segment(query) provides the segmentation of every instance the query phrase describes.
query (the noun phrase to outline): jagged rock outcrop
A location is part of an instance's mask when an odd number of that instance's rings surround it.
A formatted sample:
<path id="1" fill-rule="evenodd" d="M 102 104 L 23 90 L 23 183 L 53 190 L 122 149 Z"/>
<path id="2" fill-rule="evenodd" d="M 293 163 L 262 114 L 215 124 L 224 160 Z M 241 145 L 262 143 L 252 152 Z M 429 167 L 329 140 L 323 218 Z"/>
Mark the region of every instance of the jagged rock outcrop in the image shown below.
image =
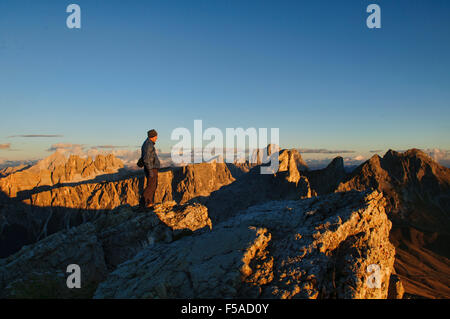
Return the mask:
<path id="1" fill-rule="evenodd" d="M 155 196 L 155 202 L 175 201 L 182 204 L 194 199 L 208 206 L 213 216 L 214 221 L 222 220 L 252 205 L 273 199 L 294 199 L 310 197 L 311 192 L 307 178 L 301 175 L 298 168 L 303 168 L 301 158 L 296 150 L 283 150 L 280 155 L 280 171 L 273 175 L 261 175 L 258 166 L 252 168 L 251 172 L 245 174 L 236 182 L 229 169 L 227 164 L 214 162 L 196 164 L 161 170 L 158 179 L 158 185 Z M 138 205 L 145 183 L 143 174 L 139 174 L 114 181 L 94 182 L 84 182 L 72 184 L 57 185 L 48 189 L 35 189 L 28 192 L 22 203 L 11 203 L 0 209 L 0 237 L 9 243 L 18 231 L 13 230 L 20 227 L 20 233 L 26 232 L 26 238 L 17 242 L 29 243 L 53 233 L 95 219 L 103 211 L 113 210 L 118 207 L 127 205 L 134 206 Z M 55 160 L 49 162 L 46 160 L 45 165 L 41 162 L 38 166 L 42 168 L 52 168 L 61 167 L 59 162 Z M 6 252 L 0 251 L 0 256 L 7 256 L 13 247 Z M 208 196 L 213 192 L 217 193 L 211 200 Z"/>
<path id="2" fill-rule="evenodd" d="M 386 153 L 382 159 L 377 154 L 360 166 L 344 181 L 339 186 L 337 191 L 347 191 L 352 189 L 361 190 L 372 188 L 383 192 L 388 200 L 388 209 L 395 217 L 424 228 L 450 230 L 450 169 L 440 165 L 425 153 L 416 149 L 412 149 L 403 153 L 399 153 L 391 150 Z"/>
<path id="3" fill-rule="evenodd" d="M 256 166 L 267 164 L 273 158 L 271 158 L 277 151 L 278 155 L 279 165 L 278 172 L 282 172 L 286 171 L 295 166 L 299 171 L 307 171 L 308 167 L 306 163 L 303 159 L 298 150 L 294 149 L 284 149 L 280 150 L 278 145 L 273 144 L 269 144 L 266 148 L 262 149 L 258 149 L 253 152 L 251 160 L 251 163 L 249 163 L 249 168 Z"/>
<path id="4" fill-rule="evenodd" d="M 155 200 L 162 203 L 148 216 L 129 206 L 136 206 L 146 180 L 141 173 L 118 178 L 84 181 L 79 159 L 56 156 L 29 168 L 10 170 L 0 179 L 0 184 L 21 176 L 18 174 L 27 173 L 18 187 L 7 187 L 8 193 L 20 196 L 12 198 L 0 191 L 0 258 L 15 253 L 7 263 L 0 259 L 0 268 L 10 269 L 11 274 L 17 273 L 13 259 L 21 260 L 19 266 L 29 257 L 32 265 L 35 258 L 47 259 L 54 265 L 68 262 L 62 257 L 63 250 L 54 249 L 52 242 L 46 242 L 56 231 L 57 239 L 50 239 L 65 248 L 66 240 L 90 244 L 82 244 L 83 249 L 97 249 L 100 245 L 107 273 L 124 262 L 120 269 L 133 273 L 133 269 L 123 268 L 129 259 L 131 268 L 138 252 L 139 260 L 152 269 L 151 276 L 163 275 L 149 290 L 135 296 L 203 296 L 206 290 L 218 296 L 296 298 L 296 297 L 401 297 L 403 293 L 431 298 L 450 298 L 450 283 L 446 275 L 450 269 L 448 240 L 450 239 L 450 169 L 440 166 L 424 153 L 414 149 L 401 154 L 391 150 L 382 158 L 374 156 L 346 177 L 341 158 L 334 159 L 327 168 L 315 171 L 308 170 L 298 151 L 282 150 L 278 158 L 281 163 L 277 172 L 267 175 L 260 175 L 260 166 L 248 163 L 225 164 L 213 162 L 161 170 Z M 359 195 L 354 190 L 369 192 L 374 188 L 386 198 L 386 212 L 393 223 L 390 239 L 396 248 L 395 275 L 390 276 L 389 292 L 384 285 L 382 294 L 372 295 L 362 284 L 362 269 L 367 266 L 362 256 L 380 256 L 381 248 L 375 247 L 378 241 L 388 251 L 386 262 L 391 260 L 391 250 L 380 236 L 385 236 L 386 225 L 382 217 L 375 226 L 371 219 L 379 215 L 374 208 L 368 216 L 362 207 L 381 207 L 380 195 Z M 64 269 L 40 268 L 21 282 L 17 277 L 0 274 L 0 290 L 4 288 L 8 296 L 20 296 L 22 293 L 33 294 L 33 291 L 25 291 L 24 281 L 36 283 L 37 286 L 49 281 L 51 284 L 43 289 L 61 291 L 65 287 Z M 337 249 L 332 244 L 317 241 L 310 231 L 323 229 L 337 242 Z M 161 253 L 176 264 L 180 262 L 182 271 L 178 274 L 163 257 L 158 263 L 150 262 L 149 257 Z M 39 239 L 44 246 L 36 248 L 37 255 L 25 254 L 18 249 Z M 39 177 L 38 187 L 30 172 L 50 171 Z M 90 163 L 105 173 L 109 164 Z M 326 221 L 336 215 L 341 220 L 327 226 Z M 92 277 L 91 296 L 94 288 L 102 279 Z M 64 280 L 64 286 L 48 279 L 51 276 Z M 205 239 L 217 247 L 217 250 L 210 249 L 209 244 L 199 243 Z M 349 266 L 343 260 L 353 260 L 357 266 Z M 123 278 L 108 279 L 106 285 Z M 78 256 L 68 247 L 68 255 Z M 135 292 L 127 288 L 126 293 L 133 296 Z M 328 247 L 323 254 L 320 244 Z M 347 284 L 343 278 L 354 278 Z M 341 240 L 337 232 L 348 239 Z M 365 229 L 356 234 L 352 231 Z"/>
<path id="5" fill-rule="evenodd" d="M 395 268 L 404 285 L 405 293 L 430 298 L 450 298 L 450 280 L 447 275 L 450 271 L 450 250 L 448 244 L 450 237 L 450 169 L 440 165 L 422 151 L 416 149 L 412 149 L 402 153 L 390 150 L 382 158 L 376 155 L 360 166 L 338 186 L 337 191 L 376 189 L 384 194 L 387 199 L 387 213 L 393 224 L 393 230 L 391 234 L 391 240 L 397 248 L 397 254 Z"/>
<path id="6" fill-rule="evenodd" d="M 212 163 L 202 163 L 184 166 L 181 171 L 182 177 L 181 181 L 177 183 L 176 192 L 182 197 L 178 201 L 184 203 L 193 198 L 201 196 L 208 196 L 211 192 L 221 188 L 223 186 L 229 184 L 235 180 L 231 174 L 226 164 L 224 163 L 210 162 Z"/>
<path id="7" fill-rule="evenodd" d="M 217 191 L 211 193 L 210 196 L 198 200 L 203 204 L 208 207 L 209 214 L 214 224 L 241 213 L 250 206 L 272 200 L 309 198 L 311 195 L 311 190 L 307 178 L 300 175 L 298 171 L 295 167 L 290 170 L 273 174 L 260 174 L 260 166 L 255 166 L 247 173 L 231 184 L 223 187 Z"/>
<path id="8" fill-rule="evenodd" d="M 342 157 L 335 157 L 332 161 L 327 167 L 323 169 L 306 171 L 304 174 L 306 175 L 310 183 L 313 194 L 321 195 L 331 193 L 335 191 L 339 184 L 343 181 L 346 176 L 346 173 L 344 167 L 344 162 Z"/>
<path id="9" fill-rule="evenodd" d="M 128 205 L 135 206 L 139 204 L 139 199 L 145 184 L 145 179 L 142 173 L 125 179 L 110 182 L 94 183 L 83 183 L 72 186 L 62 186 L 46 191 L 38 192 L 31 195 L 28 203 L 34 206 L 43 207 L 62 207 L 83 209 L 90 210 L 110 210 L 122 205 Z M 174 200 L 182 204 L 196 197 L 202 196 L 206 196 L 225 185 L 232 183 L 234 179 L 227 167 L 224 163 L 214 163 L 202 163 L 161 170 L 158 175 L 158 184 L 155 195 L 155 202 L 161 202 Z"/>
<path id="10" fill-rule="evenodd" d="M 207 208 L 199 203 L 195 203 L 187 205 L 178 205 L 173 201 L 171 202 L 166 202 L 155 207 L 154 212 L 162 222 L 172 229 L 176 235 L 177 234 L 186 231 L 193 232 L 206 227 L 212 230 L 212 223 L 209 217 Z"/>
<path id="11" fill-rule="evenodd" d="M 113 181 L 77 183 L 73 185 L 54 186 L 48 190 L 38 191 L 30 191 L 29 197 L 20 202 L 15 201 L 3 195 L 1 200 L 0 213 L 0 239 L 6 243 L 4 248 L 0 243 L 0 257 L 4 257 L 15 251 L 24 244 L 28 244 L 45 237 L 62 229 L 66 229 L 95 219 L 104 212 L 112 210 L 122 206 L 137 206 L 145 184 L 145 178 L 142 173 L 131 177 Z M 205 197 L 222 187 L 235 181 L 225 163 L 202 163 L 168 169 L 163 169 L 158 175 L 158 185 L 155 195 L 155 202 L 177 201 L 180 205 L 196 197 Z M 11 242 L 18 243 L 11 246 Z M 21 238 L 16 238 L 19 233 Z"/>
<path id="12" fill-rule="evenodd" d="M 250 161 L 237 161 L 227 164 L 234 178 L 239 178 L 250 171 L 253 168 L 270 163 L 271 157 L 275 156 L 275 152 L 278 152 L 278 156 L 279 166 L 277 172 L 283 172 L 290 171 L 289 177 L 291 175 L 293 180 L 299 178 L 301 172 L 308 171 L 308 166 L 296 149 L 286 149 L 280 150 L 277 145 L 270 144 L 264 149 L 256 149 L 253 153 Z"/>
<path id="13" fill-rule="evenodd" d="M 246 161 L 242 163 L 236 161 L 233 163 L 227 163 L 227 166 L 230 171 L 230 172 L 235 179 L 237 179 L 241 177 L 250 171 L 251 168 L 255 166 L 256 165 L 251 164 L 247 161 Z"/>
<path id="14" fill-rule="evenodd" d="M 29 243 L 53 233 L 95 218 L 102 211 L 111 210 L 124 205 L 137 206 L 145 184 L 143 173 L 125 178 L 99 182 L 93 181 L 52 185 L 55 181 L 59 183 L 63 180 L 73 180 L 81 173 L 85 177 L 95 175 L 100 171 L 104 172 L 113 170 L 115 166 L 113 156 L 98 156 L 94 162 L 73 156 L 68 159 L 58 152 L 28 169 L 11 175 L 1 181 L 6 187 L 9 194 L 19 194 L 23 203 L 13 203 L 8 197 L 0 211 L 0 238 L 9 243 L 16 234 L 21 234 L 22 239 L 14 242 Z M 226 164 L 214 162 L 194 164 L 188 166 L 161 170 L 155 197 L 155 202 L 175 201 L 182 204 L 195 198 L 202 202 L 213 192 L 236 181 Z M 253 172 L 232 189 L 239 191 L 239 197 L 245 196 L 244 200 L 237 202 L 241 210 L 251 205 L 269 199 L 291 199 L 311 196 L 308 180 L 298 172 L 298 168 L 304 168 L 302 159 L 296 150 L 282 150 L 280 156 L 280 170 L 276 175 L 260 176 L 258 167 L 253 167 Z M 232 202 L 225 191 L 222 197 L 228 203 Z M 10 253 L 0 248 L 0 257 Z M 41 186 L 25 191 L 24 189 L 32 188 L 36 183 Z M 218 207 L 223 204 L 215 203 L 210 206 Z M 13 246 L 7 251 L 15 251 Z M 108 166 L 111 161 L 113 169 Z M 224 209 L 231 208 L 224 205 Z"/>
<path id="15" fill-rule="evenodd" d="M 107 270 L 101 244 L 96 235 L 95 228 L 91 223 L 86 223 L 78 228 L 60 232 L 44 239 L 33 245 L 24 247 L 17 253 L 5 259 L 0 259 L 0 298 L 38 298 L 49 297 L 70 298 L 80 296 L 92 295 L 93 291 L 99 282 L 106 278 Z M 82 289 L 68 289 L 66 283 L 66 267 L 72 264 L 77 264 L 82 268 L 83 284 Z"/>
<path id="16" fill-rule="evenodd" d="M 6 167 L 0 170 L 0 178 L 3 178 L 7 176 L 16 172 L 24 170 L 30 167 L 30 165 L 22 164 L 21 165 L 10 167 Z"/>
<path id="17" fill-rule="evenodd" d="M 0 259 L 0 298 L 41 298 L 45 297 L 62 298 L 91 297 L 99 282 L 106 278 L 106 274 L 120 264 L 131 258 L 138 252 L 144 248 L 154 245 L 159 242 L 169 243 L 181 237 L 203 229 L 211 230 L 211 222 L 208 216 L 206 207 L 199 204 L 187 205 L 177 205 L 173 202 L 156 205 L 155 212 L 126 207 L 113 212 L 105 212 L 98 219 L 49 236 L 34 244 L 23 247 L 20 251 L 4 259 Z M 66 285 L 66 269 L 69 264 L 76 264 L 80 266 L 82 273 L 82 289 L 69 290 Z"/>
<path id="18" fill-rule="evenodd" d="M 398 275 L 394 274 L 391 274 L 389 285 L 388 295 L 388 299 L 402 299 L 404 295 L 404 289 L 403 284 Z"/>
<path id="19" fill-rule="evenodd" d="M 175 239 L 184 235 L 187 235 L 204 228 L 210 230 L 212 226 L 208 214 L 207 208 L 199 204 L 182 205 L 178 205 L 174 202 L 167 202 L 162 204 L 158 204 L 153 211 L 142 211 L 137 208 L 123 208 L 115 212 L 106 213 L 93 222 L 105 253 L 105 258 L 108 269 L 113 269 L 119 264 L 131 258 L 144 247 L 150 246 L 158 242 L 171 242 Z"/>
<path id="20" fill-rule="evenodd" d="M 251 156 L 250 165 L 255 166 L 260 165 L 264 163 L 266 163 L 270 160 L 272 155 L 277 152 L 280 153 L 280 149 L 278 145 L 274 144 L 269 144 L 264 148 L 256 149 L 252 152 Z"/>
<path id="21" fill-rule="evenodd" d="M 278 170 L 271 174 L 261 174 L 261 165 L 255 165 L 246 163 L 248 168 L 248 172 L 244 174 L 236 174 L 240 177 L 234 182 L 221 188 L 217 191 L 213 192 L 208 198 L 198 199 L 208 207 L 209 214 L 214 223 L 225 220 L 235 215 L 240 213 L 250 206 L 271 200 L 308 198 L 312 196 L 311 188 L 308 179 L 303 173 L 308 169 L 297 150 L 293 149 L 291 150 L 281 150 L 278 155 L 279 165 Z M 273 151 L 277 146 L 269 145 L 268 150 L 264 151 L 271 156 L 277 156 Z"/>
<path id="22" fill-rule="evenodd" d="M 308 167 L 306 163 L 302 158 L 299 152 L 295 149 L 285 149 L 280 151 L 279 156 L 279 162 L 280 162 L 278 171 L 281 172 L 292 170 L 295 167 L 299 171 L 308 171 Z"/>
<path id="23" fill-rule="evenodd" d="M 36 164 L 26 169 L 20 170 L 0 179 L 0 190 L 11 198 L 15 197 L 21 192 L 44 186 L 51 186 L 62 183 L 77 182 L 94 178 L 99 175 L 116 173 L 120 168 L 124 168 L 121 160 L 116 158 L 111 154 L 105 156 L 100 154 L 93 161 L 91 157 L 85 159 L 75 155 L 71 155 L 68 159 L 63 153 L 55 152 L 54 154 L 40 161 Z"/>
<path id="24" fill-rule="evenodd" d="M 386 298 L 394 261 L 394 249 L 389 240 L 390 223 L 384 211 L 385 200 L 379 192 L 367 193 L 349 192 L 296 201 L 285 201 L 271 202 L 249 208 L 245 214 L 240 214 L 214 227 L 213 232 L 203 232 L 168 244 L 160 243 L 141 251 L 132 259 L 118 266 L 98 288 L 95 294 L 95 298 L 233 298 L 237 297 L 256 298 Z M 379 265 L 379 289 L 367 284 L 370 274 L 367 270 L 368 265 Z"/>

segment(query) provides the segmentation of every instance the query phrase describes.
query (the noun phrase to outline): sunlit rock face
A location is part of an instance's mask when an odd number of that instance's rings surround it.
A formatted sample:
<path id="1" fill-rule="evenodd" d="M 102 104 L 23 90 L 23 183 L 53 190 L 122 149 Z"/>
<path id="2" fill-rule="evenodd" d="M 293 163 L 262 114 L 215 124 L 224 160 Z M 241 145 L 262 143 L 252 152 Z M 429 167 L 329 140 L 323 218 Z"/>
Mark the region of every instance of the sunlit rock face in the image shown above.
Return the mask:
<path id="1" fill-rule="evenodd" d="M 217 225 L 210 231 L 183 238 L 170 244 L 161 243 L 143 250 L 132 259 L 118 266 L 99 287 L 95 294 L 95 298 L 234 298 L 238 297 L 263 298 L 387 298 L 389 282 L 393 267 L 395 251 L 389 240 L 390 223 L 384 211 L 385 200 L 379 192 L 349 192 L 344 194 L 333 194 L 318 198 L 295 201 L 276 201 L 249 208 L 246 212 Z M 373 289 L 367 285 L 369 265 L 379 265 L 379 289 Z"/>
<path id="2" fill-rule="evenodd" d="M 450 169 L 440 165 L 424 152 L 416 149 L 412 149 L 402 153 L 390 150 L 382 157 L 376 155 L 361 165 L 351 174 L 343 180 L 337 188 L 340 193 L 354 189 L 359 190 L 375 189 L 383 193 L 386 198 L 388 216 L 393 223 L 393 229 L 390 234 L 391 240 L 396 246 L 397 253 L 395 267 L 399 277 L 404 284 L 405 292 L 411 295 L 432 298 L 450 298 L 450 279 L 445 274 L 450 272 L 450 251 L 448 243 L 450 239 Z"/>
<path id="3" fill-rule="evenodd" d="M 98 284 L 106 279 L 106 275 L 120 264 L 134 257 L 136 253 L 147 247 L 151 247 L 161 242 L 168 243 L 201 230 L 210 231 L 212 226 L 206 207 L 199 204 L 179 205 L 174 202 L 165 202 L 156 206 L 154 211 L 144 211 L 138 208 L 124 207 L 115 211 L 105 212 L 94 221 L 86 222 L 79 226 L 60 231 L 41 240 L 36 243 L 25 246 L 19 251 L 4 259 L 0 259 L 0 298 L 91 298 Z M 82 289 L 68 289 L 66 285 L 66 267 L 71 264 L 77 264 L 82 271 Z"/>
<path id="4" fill-rule="evenodd" d="M 111 155 L 94 160 L 54 155 L 34 165 L 6 169 L 1 172 L 0 183 L 5 191 L 0 192 L 0 289 L 3 297 L 109 297 L 142 298 L 150 297 L 283 298 L 394 298 L 417 296 L 433 298 L 449 298 L 449 284 L 446 275 L 450 269 L 448 245 L 450 194 L 450 170 L 442 167 L 421 151 L 413 150 L 402 153 L 390 151 L 383 157 L 375 156 L 349 174 L 344 173 L 343 158 L 337 157 L 323 170 L 309 170 L 297 150 L 282 150 L 276 153 L 272 145 L 264 151 L 273 158 L 278 158 L 278 169 L 270 174 L 261 174 L 261 163 L 223 163 L 218 161 L 161 169 L 155 196 L 156 207 L 152 210 L 139 209 L 140 196 L 146 183 L 143 173 L 126 171 Z M 70 260 L 76 260 L 88 270 L 86 289 L 77 294 L 66 293 L 64 270 Z M 368 281 L 378 268 L 379 285 L 376 289 L 369 287 Z"/>
<path id="5" fill-rule="evenodd" d="M 138 206 L 146 181 L 142 173 L 135 174 L 126 177 L 116 178 L 112 176 L 105 180 L 99 181 L 93 180 L 61 184 L 31 189 L 20 199 L 7 197 L 4 193 L 0 193 L 0 238 L 2 243 L 0 247 L 0 258 L 5 257 L 19 249 L 22 245 L 32 243 L 58 231 L 79 225 L 85 222 L 95 220 L 101 214 L 125 206 Z M 155 195 L 155 202 L 159 203 L 173 201 L 182 204 L 196 198 L 205 198 L 212 192 L 235 181 L 225 163 L 200 163 L 183 167 L 169 168 L 160 171 L 158 179 L 158 185 Z M 106 173 L 114 169 L 101 166 Z M 50 167 L 59 167 L 53 160 Z M 109 160 L 104 163 L 114 163 Z M 6 179 L 10 180 L 10 175 Z"/>
<path id="6" fill-rule="evenodd" d="M 57 151 L 53 154 L 30 167 L 25 169 L 18 170 L 9 174 L 5 177 L 0 179 L 0 190 L 11 198 L 18 196 L 21 192 L 31 190 L 38 187 L 51 186 L 58 184 L 73 182 L 78 182 L 95 178 L 100 175 L 112 174 L 117 173 L 119 169 L 123 168 L 123 164 L 121 160 L 116 158 L 112 154 L 106 155 L 97 155 L 94 161 L 91 157 L 83 158 L 73 155 L 67 158 L 63 153 Z"/>

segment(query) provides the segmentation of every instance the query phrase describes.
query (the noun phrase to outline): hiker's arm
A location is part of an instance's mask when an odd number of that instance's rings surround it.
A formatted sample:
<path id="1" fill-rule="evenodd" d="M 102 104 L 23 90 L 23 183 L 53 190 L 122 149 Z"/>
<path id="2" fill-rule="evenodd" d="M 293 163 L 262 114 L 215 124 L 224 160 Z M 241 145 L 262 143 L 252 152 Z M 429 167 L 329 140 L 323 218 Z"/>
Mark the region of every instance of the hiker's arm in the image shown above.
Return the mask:
<path id="1" fill-rule="evenodd" d="M 155 151 L 155 149 L 151 143 L 148 143 L 144 149 L 143 155 L 143 159 L 144 163 L 147 168 L 148 169 L 152 169 L 154 165 Z"/>

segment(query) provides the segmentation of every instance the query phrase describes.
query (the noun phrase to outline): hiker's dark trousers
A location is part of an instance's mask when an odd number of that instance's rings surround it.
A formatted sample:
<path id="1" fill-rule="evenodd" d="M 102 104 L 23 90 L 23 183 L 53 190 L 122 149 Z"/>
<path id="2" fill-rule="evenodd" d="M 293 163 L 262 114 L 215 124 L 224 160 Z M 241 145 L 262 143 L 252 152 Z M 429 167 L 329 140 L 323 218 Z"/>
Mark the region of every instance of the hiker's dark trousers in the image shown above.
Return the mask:
<path id="1" fill-rule="evenodd" d="M 144 190 L 143 195 L 145 207 L 151 204 L 153 204 L 155 191 L 156 191 L 158 180 L 158 169 L 152 169 L 153 175 L 153 177 L 150 177 L 150 170 L 149 170 L 145 167 L 144 166 L 144 171 L 146 176 L 147 184 L 145 189 Z"/>

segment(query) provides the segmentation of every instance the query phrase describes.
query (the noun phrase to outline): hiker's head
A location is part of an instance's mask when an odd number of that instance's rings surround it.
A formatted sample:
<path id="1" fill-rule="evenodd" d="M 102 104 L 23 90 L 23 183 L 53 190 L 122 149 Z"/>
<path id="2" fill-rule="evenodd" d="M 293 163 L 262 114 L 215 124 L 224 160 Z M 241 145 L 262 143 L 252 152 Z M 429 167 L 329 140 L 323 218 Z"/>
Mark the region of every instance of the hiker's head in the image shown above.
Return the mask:
<path id="1" fill-rule="evenodd" d="M 151 141 L 156 142 L 158 135 L 157 137 L 157 133 L 156 130 L 153 129 L 147 132 L 148 136 L 148 137 Z"/>

